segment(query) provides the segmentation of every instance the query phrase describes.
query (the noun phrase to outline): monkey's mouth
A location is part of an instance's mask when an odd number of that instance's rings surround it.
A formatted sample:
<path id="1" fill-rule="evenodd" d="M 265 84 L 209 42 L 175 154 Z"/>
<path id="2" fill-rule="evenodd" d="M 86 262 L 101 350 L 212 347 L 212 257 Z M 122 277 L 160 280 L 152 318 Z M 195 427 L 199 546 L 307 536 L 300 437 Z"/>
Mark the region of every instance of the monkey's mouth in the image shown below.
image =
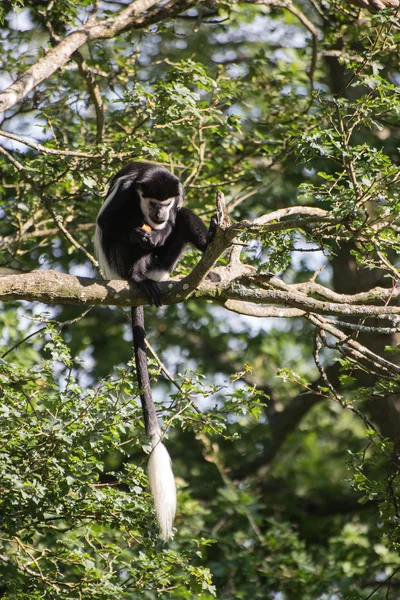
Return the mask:
<path id="1" fill-rule="evenodd" d="M 152 220 L 155 224 L 159 225 L 165 223 L 166 221 L 165 219 L 161 219 L 161 220 L 156 218 L 152 218 Z"/>

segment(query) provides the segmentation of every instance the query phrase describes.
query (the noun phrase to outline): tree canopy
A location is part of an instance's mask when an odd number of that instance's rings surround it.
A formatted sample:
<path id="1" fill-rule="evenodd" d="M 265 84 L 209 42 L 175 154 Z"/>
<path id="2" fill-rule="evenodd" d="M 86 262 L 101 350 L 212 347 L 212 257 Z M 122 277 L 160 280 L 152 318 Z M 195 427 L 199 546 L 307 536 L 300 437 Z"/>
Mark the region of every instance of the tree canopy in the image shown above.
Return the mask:
<path id="1" fill-rule="evenodd" d="M 0 111 L 0 440 L 0 595 L 7 600 L 122 600 L 168 598 L 305 600 L 396 599 L 400 588 L 399 469 L 400 405 L 398 335 L 400 331 L 400 192 L 400 25 L 398 0 L 245 0 L 239 1 L 155 0 L 10 0 L 0 6 L 2 37 Z M 146 308 L 147 340 L 154 395 L 166 430 L 178 488 L 178 510 L 174 540 L 165 545 L 159 538 L 145 471 L 149 446 L 141 419 L 127 308 L 147 302 L 127 281 L 103 281 L 93 254 L 94 223 L 112 175 L 134 159 L 161 164 L 180 177 L 185 189 L 185 203 L 207 222 L 217 213 L 218 234 L 203 256 L 188 248 L 171 281 L 161 284 L 164 308 Z"/>

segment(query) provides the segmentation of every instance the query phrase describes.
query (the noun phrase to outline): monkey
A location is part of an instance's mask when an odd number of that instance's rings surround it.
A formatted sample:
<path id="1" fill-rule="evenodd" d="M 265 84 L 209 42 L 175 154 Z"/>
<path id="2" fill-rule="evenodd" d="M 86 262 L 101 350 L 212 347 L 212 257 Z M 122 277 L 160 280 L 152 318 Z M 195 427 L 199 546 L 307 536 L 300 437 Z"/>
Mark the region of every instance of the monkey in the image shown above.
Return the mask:
<path id="1" fill-rule="evenodd" d="M 175 267 L 186 245 L 191 244 L 203 252 L 214 238 L 216 230 L 216 217 L 211 218 L 209 229 L 198 216 L 183 205 L 183 187 L 178 178 L 162 166 L 143 162 L 134 162 L 125 166 L 113 177 L 105 200 L 97 216 L 95 238 L 95 253 L 101 269 L 107 279 L 122 279 L 137 285 L 146 297 L 150 305 L 163 306 L 158 282 L 167 280 Z M 172 528 L 176 510 L 176 489 L 170 456 L 162 440 L 162 433 L 158 420 L 151 392 L 146 355 L 143 305 L 131 309 L 133 343 L 137 375 L 146 434 L 151 440 L 152 449 L 148 466 L 148 474 L 161 536 L 166 541 L 172 537 Z"/>

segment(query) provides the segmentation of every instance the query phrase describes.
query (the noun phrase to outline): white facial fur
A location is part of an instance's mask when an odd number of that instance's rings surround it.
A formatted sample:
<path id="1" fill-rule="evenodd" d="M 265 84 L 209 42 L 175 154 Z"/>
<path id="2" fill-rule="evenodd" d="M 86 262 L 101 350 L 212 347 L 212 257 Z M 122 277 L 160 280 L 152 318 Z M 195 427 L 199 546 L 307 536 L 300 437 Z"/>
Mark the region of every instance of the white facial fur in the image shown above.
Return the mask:
<path id="1" fill-rule="evenodd" d="M 140 199 L 140 206 L 145 219 L 145 222 L 153 228 L 151 229 L 159 230 L 163 229 L 167 225 L 168 219 L 161 223 L 156 223 L 151 219 L 150 214 L 150 203 L 153 203 L 168 209 L 168 217 L 169 215 L 169 211 L 174 205 L 176 200 L 175 196 L 164 201 L 160 201 L 156 199 L 144 197 L 139 189 L 138 191 Z"/>

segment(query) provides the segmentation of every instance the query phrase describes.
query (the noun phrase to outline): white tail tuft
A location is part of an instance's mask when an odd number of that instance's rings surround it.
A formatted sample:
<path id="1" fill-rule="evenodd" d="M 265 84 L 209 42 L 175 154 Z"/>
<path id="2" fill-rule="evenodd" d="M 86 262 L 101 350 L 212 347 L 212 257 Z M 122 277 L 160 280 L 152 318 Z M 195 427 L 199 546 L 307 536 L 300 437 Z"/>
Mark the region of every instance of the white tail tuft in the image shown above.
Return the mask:
<path id="1" fill-rule="evenodd" d="M 172 530 L 173 522 L 176 510 L 176 489 L 170 456 L 165 446 L 161 441 L 161 431 L 152 436 L 152 450 L 149 461 L 148 470 L 149 480 L 160 530 L 161 537 L 167 542 L 172 536 Z"/>

